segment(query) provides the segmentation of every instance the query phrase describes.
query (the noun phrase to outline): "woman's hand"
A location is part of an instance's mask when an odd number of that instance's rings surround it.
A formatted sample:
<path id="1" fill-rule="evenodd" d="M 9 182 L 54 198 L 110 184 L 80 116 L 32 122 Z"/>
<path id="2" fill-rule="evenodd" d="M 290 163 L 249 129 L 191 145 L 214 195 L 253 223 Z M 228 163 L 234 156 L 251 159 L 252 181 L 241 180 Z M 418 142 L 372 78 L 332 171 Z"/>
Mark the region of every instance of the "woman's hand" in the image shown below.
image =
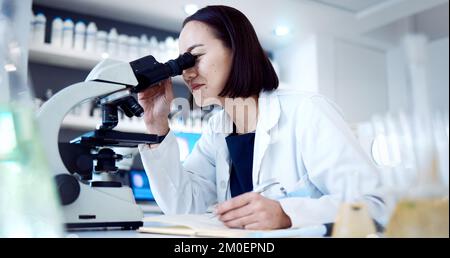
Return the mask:
<path id="1" fill-rule="evenodd" d="M 138 100 L 139 104 L 143 107 L 144 111 L 144 121 L 147 129 L 150 134 L 162 135 L 166 135 L 169 130 L 168 121 L 168 117 L 170 110 L 170 103 L 172 102 L 173 98 L 172 82 L 170 78 L 163 81 L 154 86 L 149 88 L 142 92 L 138 93 Z"/>
<path id="2" fill-rule="evenodd" d="M 215 211 L 219 218 L 226 226 L 234 228 L 242 228 L 256 230 L 262 230 L 286 228 L 291 227 L 291 220 L 283 210 L 279 202 L 264 197 L 258 193 L 250 192 L 238 196 L 218 205 Z"/>

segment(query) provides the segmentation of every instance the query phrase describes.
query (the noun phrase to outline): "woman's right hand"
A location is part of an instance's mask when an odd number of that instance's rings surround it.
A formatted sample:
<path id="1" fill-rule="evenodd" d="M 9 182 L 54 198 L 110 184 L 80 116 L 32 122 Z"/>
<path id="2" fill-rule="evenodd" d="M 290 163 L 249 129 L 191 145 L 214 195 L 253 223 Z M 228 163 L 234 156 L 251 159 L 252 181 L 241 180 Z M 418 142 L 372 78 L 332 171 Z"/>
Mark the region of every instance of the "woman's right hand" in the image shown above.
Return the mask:
<path id="1" fill-rule="evenodd" d="M 170 112 L 170 105 L 173 99 L 172 80 L 169 78 L 149 88 L 142 92 L 138 93 L 138 100 L 139 104 L 143 107 L 144 111 L 144 121 L 147 129 L 150 134 L 162 135 L 166 135 L 169 130 L 168 120 L 168 116 Z"/>

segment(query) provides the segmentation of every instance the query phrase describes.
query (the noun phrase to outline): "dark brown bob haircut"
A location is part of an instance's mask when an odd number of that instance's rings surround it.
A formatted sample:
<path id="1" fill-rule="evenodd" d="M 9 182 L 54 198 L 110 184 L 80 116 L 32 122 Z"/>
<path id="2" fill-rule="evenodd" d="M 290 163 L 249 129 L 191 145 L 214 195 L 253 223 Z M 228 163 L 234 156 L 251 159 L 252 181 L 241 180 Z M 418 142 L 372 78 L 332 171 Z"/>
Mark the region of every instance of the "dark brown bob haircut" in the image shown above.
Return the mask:
<path id="1" fill-rule="evenodd" d="M 224 97 L 238 98 L 239 97 L 246 98 L 254 95 L 258 95 L 262 91 L 270 91 L 278 88 L 279 81 L 274 69 L 269 59 L 265 53 L 258 39 L 255 31 L 252 25 L 245 15 L 238 10 L 227 6 L 216 5 L 204 7 L 185 19 L 183 23 L 183 28 L 189 21 L 197 21 L 205 23 L 212 28 L 217 38 L 223 42 L 224 46 L 232 50 L 232 65 L 229 77 L 227 82 L 219 96 Z"/>

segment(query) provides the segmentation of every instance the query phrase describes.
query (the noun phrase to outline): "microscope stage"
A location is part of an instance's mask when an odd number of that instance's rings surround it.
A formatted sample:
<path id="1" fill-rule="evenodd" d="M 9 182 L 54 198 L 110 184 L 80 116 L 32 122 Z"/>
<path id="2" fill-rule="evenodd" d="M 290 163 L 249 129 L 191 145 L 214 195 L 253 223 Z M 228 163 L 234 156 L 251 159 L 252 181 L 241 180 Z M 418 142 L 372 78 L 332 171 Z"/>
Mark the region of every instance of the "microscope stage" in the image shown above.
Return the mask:
<path id="1" fill-rule="evenodd" d="M 165 136 L 159 136 L 151 134 L 133 133 L 124 132 L 112 130 L 93 130 L 95 131 L 88 132 L 71 141 L 70 143 L 75 144 L 79 144 L 87 146 L 99 146 L 122 147 L 128 147 L 133 148 L 138 146 L 138 144 L 148 144 L 161 143 Z"/>

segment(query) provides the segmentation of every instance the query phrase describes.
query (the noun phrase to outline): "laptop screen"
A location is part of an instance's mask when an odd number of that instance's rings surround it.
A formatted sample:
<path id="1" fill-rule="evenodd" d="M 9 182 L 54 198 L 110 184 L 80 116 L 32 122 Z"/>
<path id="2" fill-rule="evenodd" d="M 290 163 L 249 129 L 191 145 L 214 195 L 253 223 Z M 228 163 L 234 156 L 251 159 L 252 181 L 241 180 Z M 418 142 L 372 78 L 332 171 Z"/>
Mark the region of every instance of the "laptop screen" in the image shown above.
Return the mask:
<path id="1" fill-rule="evenodd" d="M 129 176 L 130 186 L 133 192 L 136 201 L 154 201 L 154 199 L 147 176 L 144 170 L 130 170 L 129 172 Z"/>
<path id="2" fill-rule="evenodd" d="M 150 184 L 147 176 L 144 169 L 132 169 L 129 173 L 129 178 L 130 186 L 132 190 L 135 197 L 136 201 L 155 201 L 154 197 L 151 191 Z M 177 139 L 179 147 L 180 153 L 180 160 L 182 163 L 185 159 L 193 149 L 196 143 L 201 135 L 196 133 L 192 133 L 177 132 L 175 135 Z"/>

